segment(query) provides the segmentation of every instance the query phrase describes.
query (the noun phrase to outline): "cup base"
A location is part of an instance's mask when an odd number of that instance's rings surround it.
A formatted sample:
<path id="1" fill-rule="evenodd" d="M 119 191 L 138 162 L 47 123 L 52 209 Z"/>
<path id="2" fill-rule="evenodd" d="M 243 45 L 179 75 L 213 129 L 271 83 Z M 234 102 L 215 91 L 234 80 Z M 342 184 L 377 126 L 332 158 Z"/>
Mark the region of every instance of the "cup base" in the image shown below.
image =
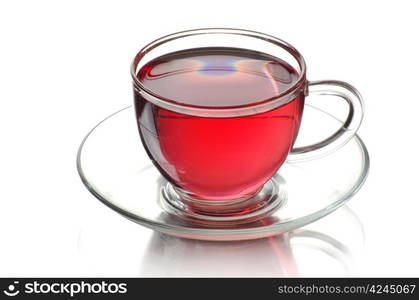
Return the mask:
<path id="1" fill-rule="evenodd" d="M 222 226 L 235 225 L 239 223 L 253 222 L 270 215 L 280 208 L 286 201 L 286 192 L 281 187 L 278 181 L 272 177 L 256 194 L 237 199 L 219 201 L 213 200 L 197 199 L 168 183 L 167 182 L 161 190 L 161 203 L 163 207 L 167 212 L 203 224 L 207 224 L 211 226 Z"/>

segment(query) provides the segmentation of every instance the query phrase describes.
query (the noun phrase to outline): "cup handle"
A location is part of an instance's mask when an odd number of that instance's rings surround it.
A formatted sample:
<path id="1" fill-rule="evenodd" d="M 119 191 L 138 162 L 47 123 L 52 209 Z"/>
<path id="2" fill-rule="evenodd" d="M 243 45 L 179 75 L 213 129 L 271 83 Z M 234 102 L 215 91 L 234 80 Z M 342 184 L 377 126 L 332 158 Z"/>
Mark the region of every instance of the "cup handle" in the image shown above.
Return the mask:
<path id="1" fill-rule="evenodd" d="M 359 128 L 363 118 L 363 101 L 359 92 L 351 85 L 345 82 L 333 80 L 323 80 L 321 81 L 313 81 L 308 83 L 308 95 L 331 95 L 340 97 L 348 103 L 349 107 L 349 112 L 345 122 L 343 124 L 336 132 L 324 140 L 314 144 L 292 149 L 287 159 L 287 162 L 292 162 L 315 159 L 330 154 L 346 144 L 355 134 Z"/>

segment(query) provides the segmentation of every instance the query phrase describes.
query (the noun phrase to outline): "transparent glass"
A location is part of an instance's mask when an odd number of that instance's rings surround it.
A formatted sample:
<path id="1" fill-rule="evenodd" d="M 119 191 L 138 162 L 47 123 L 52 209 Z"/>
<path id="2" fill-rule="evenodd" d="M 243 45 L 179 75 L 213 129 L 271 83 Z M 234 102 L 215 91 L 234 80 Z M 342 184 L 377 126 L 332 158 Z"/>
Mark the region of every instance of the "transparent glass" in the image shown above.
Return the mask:
<path id="1" fill-rule="evenodd" d="M 361 187 L 367 176 L 369 168 L 369 158 L 367 149 L 361 139 L 356 135 L 341 149 L 321 158 L 284 164 L 272 180 L 277 186 L 274 202 L 279 205 L 272 205 L 255 219 L 255 214 L 236 219 L 217 217 L 213 219 L 198 218 L 172 206 L 162 195 L 168 183 L 152 164 L 138 139 L 138 134 L 133 116 L 134 110 L 131 106 L 104 119 L 87 134 L 79 149 L 77 160 L 77 165 L 80 176 L 87 189 L 98 199 L 113 210 L 130 220 L 157 231 L 181 237 L 205 240 L 245 240 L 266 237 L 290 231 L 315 221 L 329 214 L 347 202 Z M 305 115 L 298 140 L 302 142 L 327 135 L 331 129 L 339 128 L 343 124 L 333 116 L 306 103 Z"/>
<path id="2" fill-rule="evenodd" d="M 284 162 L 288 154 L 287 162 L 306 161 L 332 153 L 350 141 L 360 126 L 363 114 L 362 100 L 358 91 L 347 83 L 332 80 L 308 82 L 306 78 L 306 64 L 301 54 L 291 44 L 272 36 L 254 31 L 220 28 L 212 28 L 184 31 L 166 36 L 152 42 L 139 51 L 132 64 L 131 71 L 133 83 L 138 126 L 143 144 L 149 157 L 168 183 L 162 189 L 162 197 L 174 214 L 187 215 L 201 221 L 217 221 L 222 222 L 237 221 L 249 222 L 268 214 L 280 206 L 283 200 L 280 196 L 281 188 L 273 177 Z M 248 169 L 234 167 L 228 163 L 213 163 L 211 173 L 220 174 L 233 168 L 237 168 L 237 181 L 231 175 L 225 189 L 220 188 L 220 181 L 227 181 L 220 176 L 205 177 L 203 169 L 181 166 L 169 159 L 162 146 L 163 142 L 176 137 L 164 136 L 156 120 L 156 109 L 162 109 L 172 113 L 179 119 L 186 116 L 200 119 L 215 125 L 220 123 L 219 119 L 230 120 L 244 119 L 265 114 L 300 100 L 301 109 L 296 116 L 299 121 L 303 114 L 304 98 L 310 95 L 333 95 L 349 104 L 349 112 L 345 121 L 332 135 L 316 143 L 292 149 L 298 130 L 298 126 L 277 133 L 277 139 L 283 138 L 283 147 L 288 152 L 268 154 L 266 159 L 276 156 L 284 156 L 274 160 L 276 164 L 267 166 L 263 163 L 259 163 L 257 168 L 250 168 L 245 172 L 238 171 Z M 241 49 L 269 55 L 287 63 L 297 71 L 298 77 L 291 86 L 268 98 L 255 99 L 246 104 L 212 106 L 199 103 L 186 103 L 173 96 L 162 95 L 151 89 L 138 78 L 138 72 L 152 60 L 174 52 L 197 49 L 199 48 L 230 48 Z M 176 149 L 176 154 L 185 148 L 183 139 L 169 144 L 168 149 Z M 171 130 L 186 133 L 185 128 L 174 122 L 170 125 Z M 242 161 L 242 165 L 256 159 L 256 157 L 248 157 Z M 254 180 L 241 186 L 246 176 Z M 254 133 L 263 137 L 267 129 Z M 269 144 L 263 146 L 259 143 L 262 150 L 271 148 Z M 228 130 L 228 123 L 224 123 L 224 130 Z M 193 165 L 200 164 L 198 159 Z M 144 123 L 153 124 L 147 127 Z M 282 137 L 291 136 L 287 140 Z M 219 185 L 212 184 L 213 180 Z M 206 186 L 205 192 L 201 187 Z"/>

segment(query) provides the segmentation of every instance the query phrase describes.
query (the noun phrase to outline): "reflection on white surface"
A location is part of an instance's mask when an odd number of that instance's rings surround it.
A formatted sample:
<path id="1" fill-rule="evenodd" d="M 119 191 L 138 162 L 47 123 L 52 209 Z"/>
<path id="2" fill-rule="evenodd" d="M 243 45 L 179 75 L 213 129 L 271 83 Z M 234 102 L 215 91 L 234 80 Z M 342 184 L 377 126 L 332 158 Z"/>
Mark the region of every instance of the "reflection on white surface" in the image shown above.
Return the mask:
<path id="1" fill-rule="evenodd" d="M 156 233 L 150 242 L 149 248 L 143 260 L 140 271 L 140 275 L 145 276 L 208 276 L 212 277 L 225 276 L 273 276 L 296 275 L 296 271 L 295 260 L 289 246 L 289 236 L 288 234 L 266 239 L 230 242 L 217 242 L 188 240 Z"/>
<path id="2" fill-rule="evenodd" d="M 357 258 L 363 249 L 364 233 L 361 222 L 348 206 L 344 206 L 328 216 L 303 228 L 277 236 L 258 240 L 227 242 L 217 242 L 190 240 L 170 236 L 151 231 L 126 220 L 111 212 L 101 220 L 88 221 L 81 230 L 78 245 L 83 271 L 87 276 L 131 276 L 154 277 L 272 277 L 299 276 L 349 276 L 356 266 Z"/>
<path id="3" fill-rule="evenodd" d="M 304 228 L 273 237 L 258 240 L 227 242 L 216 242 L 189 240 L 170 236 L 158 233 L 154 233 L 150 241 L 140 268 L 140 276 L 194 277 L 198 276 L 213 277 L 274 277 L 297 276 L 338 276 L 349 275 L 353 267 L 355 254 L 362 246 L 364 238 L 362 225 L 358 219 L 346 205 L 339 210 L 323 219 Z"/>

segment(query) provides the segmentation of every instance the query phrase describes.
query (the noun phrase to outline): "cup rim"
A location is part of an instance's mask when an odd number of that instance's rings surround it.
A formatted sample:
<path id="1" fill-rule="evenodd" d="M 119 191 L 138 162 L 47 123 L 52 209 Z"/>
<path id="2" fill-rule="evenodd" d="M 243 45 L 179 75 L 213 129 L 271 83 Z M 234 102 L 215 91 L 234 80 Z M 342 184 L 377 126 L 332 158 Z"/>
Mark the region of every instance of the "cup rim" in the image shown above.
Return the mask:
<path id="1" fill-rule="evenodd" d="M 294 97 L 289 97 L 290 94 L 296 94 L 296 91 L 305 90 L 304 85 L 306 81 L 306 64 L 304 58 L 295 47 L 281 39 L 274 36 L 256 31 L 234 28 L 200 28 L 181 31 L 166 35 L 155 40 L 144 46 L 135 56 L 131 64 L 130 70 L 134 88 L 138 89 L 143 93 L 157 105 L 162 104 L 170 109 L 172 107 L 176 111 L 180 109 L 189 109 L 211 111 L 236 111 L 242 109 L 262 107 L 268 106 L 274 102 L 280 102 L 277 106 L 285 104 L 294 99 Z M 138 80 L 136 72 L 136 67 L 143 57 L 152 50 L 165 43 L 178 39 L 196 35 L 203 35 L 206 34 L 224 34 L 241 35 L 260 39 L 271 43 L 284 49 L 295 58 L 298 63 L 301 70 L 298 79 L 289 87 L 277 95 L 269 98 L 246 104 L 230 106 L 207 106 L 188 104 L 164 97 L 154 92 L 147 88 Z"/>

